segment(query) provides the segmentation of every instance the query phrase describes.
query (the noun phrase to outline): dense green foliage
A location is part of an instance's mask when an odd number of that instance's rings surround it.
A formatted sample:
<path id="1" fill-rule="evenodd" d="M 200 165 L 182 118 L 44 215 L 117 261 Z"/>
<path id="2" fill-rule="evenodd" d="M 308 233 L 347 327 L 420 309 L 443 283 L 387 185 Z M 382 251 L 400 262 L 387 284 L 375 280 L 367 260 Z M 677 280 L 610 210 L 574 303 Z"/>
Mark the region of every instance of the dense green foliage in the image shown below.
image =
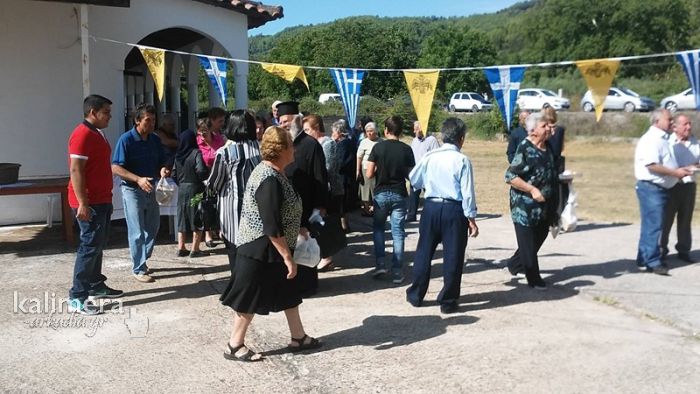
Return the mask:
<path id="1" fill-rule="evenodd" d="M 256 36 L 249 39 L 250 59 L 307 66 L 365 68 L 444 68 L 573 60 L 670 52 L 700 47 L 700 0 L 533 0 L 524 1 L 497 13 L 450 18 L 404 18 L 352 17 L 324 24 L 289 28 L 273 36 Z M 289 83 L 264 71 L 258 65 L 251 65 L 248 82 L 251 107 L 258 109 L 267 108 L 274 99 L 302 99 L 302 109 L 329 115 L 342 115 L 342 106 L 338 103 L 323 105 L 316 102 L 319 94 L 336 91 L 328 71 L 305 68 L 310 90 L 299 81 Z M 614 82 L 657 100 L 664 96 L 676 93 L 687 87 L 687 82 L 674 58 L 670 57 L 624 62 Z M 359 116 L 369 115 L 377 119 L 392 113 L 403 114 L 410 119 L 415 119 L 402 72 L 379 73 L 370 71 L 364 81 L 362 91 L 368 97 L 361 102 Z M 571 99 L 573 108 L 578 109 L 580 98 L 587 88 L 575 66 L 528 69 L 523 87 L 539 87 L 560 90 Z M 454 91 L 490 92 L 481 71 L 443 71 L 440 76 L 431 123 L 431 130 L 444 115 L 440 110 Z M 494 128 L 494 113 L 475 116 L 470 122 L 482 122 L 479 127 Z M 200 92 L 200 102 L 208 97 Z"/>

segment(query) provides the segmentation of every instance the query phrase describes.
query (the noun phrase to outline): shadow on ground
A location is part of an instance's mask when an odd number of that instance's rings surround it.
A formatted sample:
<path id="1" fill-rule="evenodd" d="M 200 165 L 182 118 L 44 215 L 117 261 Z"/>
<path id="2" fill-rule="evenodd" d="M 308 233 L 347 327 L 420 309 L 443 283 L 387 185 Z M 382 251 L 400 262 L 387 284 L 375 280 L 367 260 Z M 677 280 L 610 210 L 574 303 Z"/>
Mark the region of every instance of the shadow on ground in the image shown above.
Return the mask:
<path id="1" fill-rule="evenodd" d="M 439 336 L 446 332 L 448 326 L 472 324 L 480 320 L 476 317 L 464 315 L 451 316 L 444 318 L 432 315 L 418 316 L 373 315 L 363 320 L 361 325 L 318 338 L 325 345 L 314 352 L 322 352 L 340 348 L 358 346 L 370 346 L 377 350 L 385 350 L 400 346 L 405 346 Z M 288 347 L 282 348 L 261 353 L 266 356 L 281 354 L 289 352 Z"/>

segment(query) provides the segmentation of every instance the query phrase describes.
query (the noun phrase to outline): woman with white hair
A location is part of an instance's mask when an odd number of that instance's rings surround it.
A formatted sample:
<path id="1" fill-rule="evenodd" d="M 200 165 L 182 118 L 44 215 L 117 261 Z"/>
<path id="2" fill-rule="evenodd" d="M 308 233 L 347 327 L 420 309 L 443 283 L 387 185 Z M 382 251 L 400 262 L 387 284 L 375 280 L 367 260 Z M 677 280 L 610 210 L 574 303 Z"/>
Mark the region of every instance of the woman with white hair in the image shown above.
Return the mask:
<path id="1" fill-rule="evenodd" d="M 518 146 L 505 176 L 505 181 L 511 186 L 510 195 L 511 216 L 514 224 L 518 247 L 517 257 L 509 260 L 508 267 L 511 272 L 517 272 L 524 269 L 529 286 L 539 290 L 547 290 L 547 285 L 540 275 L 537 253 L 547 236 L 550 225 L 558 221 L 557 209 L 558 199 L 558 178 L 554 157 L 546 142 L 551 135 L 551 126 L 541 113 L 533 113 L 524 121 L 528 135 Z"/>
<path id="2" fill-rule="evenodd" d="M 381 141 L 377 131 L 377 127 L 375 122 L 368 122 L 365 126 L 365 133 L 366 137 L 360 142 L 357 153 L 356 179 L 360 180 L 360 194 L 362 206 L 362 215 L 367 217 L 372 216 L 372 195 L 376 182 L 376 178 L 366 178 L 366 170 L 369 156 L 374 146 Z"/>

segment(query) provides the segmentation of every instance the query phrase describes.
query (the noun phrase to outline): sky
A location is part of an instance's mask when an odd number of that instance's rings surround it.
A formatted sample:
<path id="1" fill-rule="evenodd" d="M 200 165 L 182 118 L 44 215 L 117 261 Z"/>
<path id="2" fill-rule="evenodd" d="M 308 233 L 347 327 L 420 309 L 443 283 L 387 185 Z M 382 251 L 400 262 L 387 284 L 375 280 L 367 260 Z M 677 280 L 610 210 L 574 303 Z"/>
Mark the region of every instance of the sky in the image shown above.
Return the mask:
<path id="1" fill-rule="evenodd" d="M 351 16 L 368 15 L 384 17 L 421 16 L 437 16 L 441 17 L 460 16 L 495 12 L 508 7 L 522 0 L 390 0 L 262 0 L 265 5 L 281 5 L 284 9 L 284 17 L 268 23 L 261 27 L 249 30 L 249 35 L 272 35 L 288 27 L 304 25 L 324 23 Z"/>

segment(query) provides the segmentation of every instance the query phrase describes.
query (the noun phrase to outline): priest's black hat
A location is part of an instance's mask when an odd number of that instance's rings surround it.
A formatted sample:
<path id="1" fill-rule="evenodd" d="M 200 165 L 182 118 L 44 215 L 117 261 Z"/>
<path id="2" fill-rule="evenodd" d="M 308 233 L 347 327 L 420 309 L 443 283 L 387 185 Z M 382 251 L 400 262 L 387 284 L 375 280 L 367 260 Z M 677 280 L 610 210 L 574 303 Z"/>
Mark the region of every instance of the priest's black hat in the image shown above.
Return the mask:
<path id="1" fill-rule="evenodd" d="M 299 114 L 299 103 L 294 101 L 286 101 L 288 102 L 283 102 L 278 104 L 277 106 L 278 116 L 287 115 L 295 115 Z"/>

